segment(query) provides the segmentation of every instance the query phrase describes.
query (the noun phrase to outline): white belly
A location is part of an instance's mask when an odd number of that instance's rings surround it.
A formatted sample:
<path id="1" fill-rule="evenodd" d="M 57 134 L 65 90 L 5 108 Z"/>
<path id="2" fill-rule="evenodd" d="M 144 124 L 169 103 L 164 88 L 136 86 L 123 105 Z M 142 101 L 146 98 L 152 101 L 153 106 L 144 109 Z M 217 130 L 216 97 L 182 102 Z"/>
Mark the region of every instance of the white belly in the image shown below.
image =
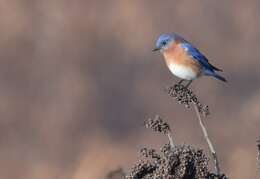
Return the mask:
<path id="1" fill-rule="evenodd" d="M 198 75 L 192 68 L 177 64 L 171 64 L 168 66 L 171 72 L 176 76 L 182 79 L 189 80 L 193 80 L 197 78 L 198 76 Z"/>

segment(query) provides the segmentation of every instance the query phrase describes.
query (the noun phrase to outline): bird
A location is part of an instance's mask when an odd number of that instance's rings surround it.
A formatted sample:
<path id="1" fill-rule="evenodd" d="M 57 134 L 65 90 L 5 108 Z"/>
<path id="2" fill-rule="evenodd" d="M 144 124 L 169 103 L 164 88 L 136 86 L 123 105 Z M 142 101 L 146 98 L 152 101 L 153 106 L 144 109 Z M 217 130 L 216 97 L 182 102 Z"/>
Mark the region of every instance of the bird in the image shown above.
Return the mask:
<path id="1" fill-rule="evenodd" d="M 175 33 L 168 34 L 164 34 L 160 35 L 156 42 L 156 46 L 152 51 L 160 51 L 164 57 L 167 65 L 172 74 L 180 78 L 179 84 L 183 84 L 183 80 L 188 82 L 185 87 L 187 87 L 196 79 L 202 76 L 210 76 L 224 82 L 228 82 L 225 78 L 218 73 L 223 71 L 223 70 L 214 66 L 208 61 L 207 57 L 196 48 L 193 44 L 189 42 L 179 35 Z"/>

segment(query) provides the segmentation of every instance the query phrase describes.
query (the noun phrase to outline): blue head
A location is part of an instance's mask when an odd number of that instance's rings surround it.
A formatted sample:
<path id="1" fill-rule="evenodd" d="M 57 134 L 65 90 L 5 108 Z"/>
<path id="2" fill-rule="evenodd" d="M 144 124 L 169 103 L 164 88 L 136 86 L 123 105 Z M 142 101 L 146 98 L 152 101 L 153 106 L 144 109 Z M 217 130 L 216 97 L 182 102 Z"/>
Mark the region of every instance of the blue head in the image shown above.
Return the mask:
<path id="1" fill-rule="evenodd" d="M 163 34 L 161 35 L 160 35 L 156 43 L 156 47 L 153 51 L 161 50 L 159 51 L 163 52 L 165 50 L 166 50 L 177 40 L 178 36 L 175 34 Z"/>

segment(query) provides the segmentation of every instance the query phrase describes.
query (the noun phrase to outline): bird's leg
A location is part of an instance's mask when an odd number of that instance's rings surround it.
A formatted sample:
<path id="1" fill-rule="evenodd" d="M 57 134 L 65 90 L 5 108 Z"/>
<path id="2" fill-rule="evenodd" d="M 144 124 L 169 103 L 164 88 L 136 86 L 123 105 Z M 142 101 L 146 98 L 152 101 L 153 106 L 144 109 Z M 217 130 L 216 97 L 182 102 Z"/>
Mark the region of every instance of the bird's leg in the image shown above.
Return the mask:
<path id="1" fill-rule="evenodd" d="M 185 88 L 188 88 L 189 86 L 192 82 L 192 80 L 191 80 L 186 84 Z"/>
<path id="2" fill-rule="evenodd" d="M 181 85 L 184 80 L 183 79 L 179 81 L 178 84 L 179 85 Z"/>

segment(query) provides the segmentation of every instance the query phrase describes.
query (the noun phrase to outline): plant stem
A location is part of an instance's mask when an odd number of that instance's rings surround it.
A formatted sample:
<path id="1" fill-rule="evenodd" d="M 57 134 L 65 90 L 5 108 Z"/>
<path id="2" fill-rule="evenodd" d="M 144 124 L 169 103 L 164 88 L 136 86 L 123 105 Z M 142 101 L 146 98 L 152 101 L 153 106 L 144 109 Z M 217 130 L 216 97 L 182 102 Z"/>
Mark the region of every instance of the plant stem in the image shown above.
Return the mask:
<path id="1" fill-rule="evenodd" d="M 174 148 L 175 147 L 171 133 L 172 132 L 168 132 L 167 134 L 168 140 L 169 138 L 171 148 Z"/>
<path id="2" fill-rule="evenodd" d="M 211 152 L 214 160 L 216 173 L 219 177 L 220 174 L 220 170 L 219 163 L 217 156 L 217 154 L 210 139 L 209 138 L 207 130 L 201 118 L 201 116 L 198 108 L 196 104 L 192 104 L 194 105 L 194 107 L 197 117 L 198 120 L 203 133 L 204 137 L 205 138 Z"/>

